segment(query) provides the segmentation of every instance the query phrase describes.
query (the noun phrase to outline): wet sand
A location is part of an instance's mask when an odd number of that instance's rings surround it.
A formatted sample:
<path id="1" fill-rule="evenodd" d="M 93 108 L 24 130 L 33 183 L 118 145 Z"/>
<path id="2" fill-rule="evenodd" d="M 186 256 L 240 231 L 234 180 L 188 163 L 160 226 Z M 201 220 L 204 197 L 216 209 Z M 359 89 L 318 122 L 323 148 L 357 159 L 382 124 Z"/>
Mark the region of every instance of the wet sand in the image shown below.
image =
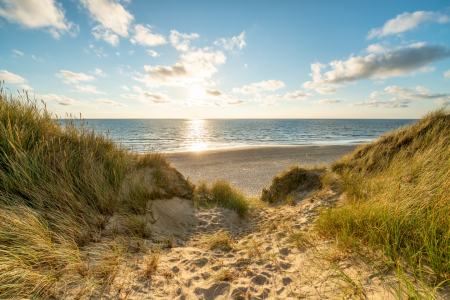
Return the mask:
<path id="1" fill-rule="evenodd" d="M 295 164 L 306 166 L 311 166 L 315 164 L 323 164 L 330 165 L 333 161 L 337 160 L 347 153 L 352 151 L 359 145 L 334 145 L 326 146 L 255 147 L 194 152 L 171 153 L 167 155 L 172 165 L 176 167 L 181 173 L 195 183 L 201 180 L 205 180 L 210 183 L 218 179 L 223 179 L 228 181 L 242 190 L 249 195 L 256 196 L 260 194 L 262 188 L 269 185 L 273 177 L 284 169 L 289 168 L 290 165 Z"/>

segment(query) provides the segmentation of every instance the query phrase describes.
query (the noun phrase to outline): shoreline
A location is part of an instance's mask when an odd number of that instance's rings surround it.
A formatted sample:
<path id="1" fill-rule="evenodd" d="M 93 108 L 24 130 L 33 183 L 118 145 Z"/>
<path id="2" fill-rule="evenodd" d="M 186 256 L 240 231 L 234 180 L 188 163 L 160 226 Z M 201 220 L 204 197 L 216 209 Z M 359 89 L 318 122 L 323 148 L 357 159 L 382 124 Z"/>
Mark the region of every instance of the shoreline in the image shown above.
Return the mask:
<path id="1" fill-rule="evenodd" d="M 353 150 L 361 144 L 356 145 L 292 146 L 270 146 L 221 149 L 202 151 L 181 152 L 169 153 L 165 154 L 173 166 L 177 168 L 185 177 L 196 183 L 202 180 L 206 180 L 209 184 L 218 179 L 224 179 L 243 191 L 250 196 L 259 196 L 261 189 L 269 185 L 274 176 L 283 170 L 288 168 L 293 164 L 298 164 L 302 166 L 311 166 L 324 164 L 328 166 L 334 161 L 339 159 L 346 154 Z"/>

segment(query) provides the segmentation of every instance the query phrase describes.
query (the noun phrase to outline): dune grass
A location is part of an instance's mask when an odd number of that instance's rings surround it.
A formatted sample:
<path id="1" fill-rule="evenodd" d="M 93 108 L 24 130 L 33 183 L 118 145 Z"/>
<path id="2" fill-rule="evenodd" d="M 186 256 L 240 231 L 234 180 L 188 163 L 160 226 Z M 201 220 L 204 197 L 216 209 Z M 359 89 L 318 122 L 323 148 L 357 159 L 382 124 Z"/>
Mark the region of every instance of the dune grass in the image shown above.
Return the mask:
<path id="1" fill-rule="evenodd" d="M 233 186 L 229 182 L 222 180 L 217 180 L 210 185 L 208 185 L 205 181 L 198 183 L 195 189 L 194 195 L 194 199 L 195 203 L 199 206 L 204 206 L 219 205 L 236 211 L 239 216 L 244 216 L 248 212 L 251 207 L 252 201 L 240 190 Z"/>
<path id="2" fill-rule="evenodd" d="M 262 189 L 261 196 L 261 201 L 269 203 L 275 203 L 283 199 L 289 204 L 293 204 L 293 200 L 289 202 L 288 198 L 292 197 L 292 193 L 300 189 L 303 190 L 319 187 L 320 183 L 319 176 L 311 171 L 321 169 L 321 168 L 316 165 L 309 169 L 304 168 L 297 165 L 291 165 L 289 169 L 283 171 L 275 176 L 274 177 L 269 187 Z"/>
<path id="3" fill-rule="evenodd" d="M 336 209 L 323 210 L 316 223 L 316 229 L 322 236 L 337 237 L 341 246 L 353 249 L 371 248 L 379 250 L 395 264 L 404 260 L 420 274 L 432 274 L 437 284 L 450 280 L 450 115 L 449 110 L 438 110 L 427 115 L 418 122 L 390 133 L 369 144 L 360 146 L 352 153 L 333 164 L 332 170 L 340 175 L 348 200 L 346 205 Z"/>
<path id="4" fill-rule="evenodd" d="M 31 298 L 45 299 L 53 296 L 55 289 L 64 273 L 79 269 L 81 258 L 80 247 L 91 242 L 91 232 L 102 231 L 113 214 L 128 216 L 128 231 L 146 237 L 150 234 L 143 221 L 146 213 L 146 201 L 157 196 L 164 198 L 175 196 L 191 197 L 193 187 L 181 174 L 171 167 L 163 155 L 154 153 L 137 155 L 111 141 L 108 137 L 87 128 L 82 120 L 69 117 L 62 127 L 60 120 L 54 119 L 43 103 L 29 99 L 28 94 L 11 94 L 0 84 L 0 299 Z M 159 183 L 155 180 L 158 190 L 149 190 L 142 180 L 129 179 L 144 168 L 159 170 Z M 172 185 L 174 179 L 181 185 Z M 130 217 L 131 213 L 142 216 Z M 124 184 L 128 181 L 136 184 Z"/>

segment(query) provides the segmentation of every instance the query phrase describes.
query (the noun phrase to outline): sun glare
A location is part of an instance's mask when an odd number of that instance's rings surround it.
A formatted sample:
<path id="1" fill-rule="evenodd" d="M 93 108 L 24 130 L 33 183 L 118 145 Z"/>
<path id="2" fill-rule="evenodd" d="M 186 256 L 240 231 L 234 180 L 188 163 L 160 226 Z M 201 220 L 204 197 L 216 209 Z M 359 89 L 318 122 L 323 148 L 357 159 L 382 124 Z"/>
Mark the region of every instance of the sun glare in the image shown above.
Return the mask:
<path id="1" fill-rule="evenodd" d="M 190 88 L 190 97 L 194 99 L 199 99 L 204 98 L 205 94 L 203 88 L 201 86 L 197 85 L 192 85 Z"/>

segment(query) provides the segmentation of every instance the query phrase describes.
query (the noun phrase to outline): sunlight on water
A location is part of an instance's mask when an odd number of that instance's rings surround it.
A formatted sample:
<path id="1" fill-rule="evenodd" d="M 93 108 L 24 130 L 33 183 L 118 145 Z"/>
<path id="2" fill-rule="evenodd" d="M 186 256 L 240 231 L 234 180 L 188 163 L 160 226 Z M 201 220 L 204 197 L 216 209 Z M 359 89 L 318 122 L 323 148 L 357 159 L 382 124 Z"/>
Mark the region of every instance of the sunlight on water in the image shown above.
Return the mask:
<path id="1" fill-rule="evenodd" d="M 189 150 L 187 151 L 201 151 L 206 149 L 207 148 L 207 144 L 205 140 L 205 120 L 189 120 L 187 126 L 186 136 L 185 140 L 190 142 L 187 146 Z"/>
<path id="2" fill-rule="evenodd" d="M 145 119 L 91 120 L 89 121 L 89 127 L 109 134 L 112 139 L 133 150 L 140 153 L 148 152 L 151 150 L 165 152 L 203 151 L 207 150 L 254 146 L 270 146 L 319 145 L 333 145 L 366 142 L 382 134 L 411 122 L 412 120 L 318 120 L 286 119 L 248 120 L 242 119 L 238 120 L 184 119 L 159 120 Z"/>

